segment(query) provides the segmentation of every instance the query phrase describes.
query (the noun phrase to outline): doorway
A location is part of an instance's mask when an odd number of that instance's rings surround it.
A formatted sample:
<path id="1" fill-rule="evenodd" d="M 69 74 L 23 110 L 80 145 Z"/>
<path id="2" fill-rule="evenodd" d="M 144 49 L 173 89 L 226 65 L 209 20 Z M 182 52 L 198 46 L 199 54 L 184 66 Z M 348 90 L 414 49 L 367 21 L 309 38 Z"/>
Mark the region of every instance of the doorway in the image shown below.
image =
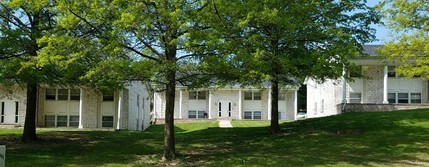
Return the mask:
<path id="1" fill-rule="evenodd" d="M 231 116 L 231 108 L 232 110 L 231 102 L 229 101 L 219 101 L 218 106 L 219 112 L 218 116 L 220 117 L 218 118 L 230 118 Z"/>

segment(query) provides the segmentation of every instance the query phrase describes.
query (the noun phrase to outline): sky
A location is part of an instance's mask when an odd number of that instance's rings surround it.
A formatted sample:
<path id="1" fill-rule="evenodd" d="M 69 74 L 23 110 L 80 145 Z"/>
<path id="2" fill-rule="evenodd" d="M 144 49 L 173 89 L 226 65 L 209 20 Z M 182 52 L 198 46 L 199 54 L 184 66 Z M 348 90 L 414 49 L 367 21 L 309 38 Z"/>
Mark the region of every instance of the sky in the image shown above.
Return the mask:
<path id="1" fill-rule="evenodd" d="M 373 45 L 383 44 L 390 40 L 389 35 L 389 30 L 387 28 L 380 25 L 372 25 L 372 27 L 376 29 L 376 35 L 377 41 L 372 42 L 367 44 L 375 44 Z M 379 3 L 382 0 L 368 0 L 367 5 L 372 7 Z"/>

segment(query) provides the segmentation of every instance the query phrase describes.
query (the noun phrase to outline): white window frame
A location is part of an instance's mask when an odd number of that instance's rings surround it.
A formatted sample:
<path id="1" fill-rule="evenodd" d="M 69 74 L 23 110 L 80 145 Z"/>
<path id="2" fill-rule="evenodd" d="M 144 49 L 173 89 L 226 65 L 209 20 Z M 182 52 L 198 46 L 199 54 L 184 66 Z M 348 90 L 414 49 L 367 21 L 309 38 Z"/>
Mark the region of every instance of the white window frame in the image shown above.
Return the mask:
<path id="1" fill-rule="evenodd" d="M 247 110 L 243 112 L 243 119 L 248 120 L 261 120 L 262 118 L 262 111 L 253 111 Z M 260 113 L 260 118 L 259 119 L 255 119 L 255 113 L 258 112 Z M 251 118 L 250 119 L 246 118 L 245 119 L 246 113 L 251 113 Z"/>
<path id="2" fill-rule="evenodd" d="M 70 119 L 72 117 L 78 117 L 78 120 L 80 116 L 78 115 L 70 115 L 54 114 L 46 114 L 44 118 L 45 123 L 45 127 L 68 127 L 77 128 L 78 126 L 71 126 L 70 123 L 71 122 Z M 67 122 L 66 126 L 58 126 L 58 117 L 60 116 L 65 116 L 66 118 L 66 122 Z M 47 117 L 53 117 L 54 119 L 53 126 L 48 126 L 47 123 Z M 77 120 L 77 124 L 79 125 L 79 121 L 78 122 Z"/>
<path id="3" fill-rule="evenodd" d="M 115 125 L 115 117 L 112 115 L 103 115 L 101 118 L 101 127 L 104 128 L 113 128 Z M 103 122 L 105 122 L 103 119 L 103 117 L 112 117 L 112 121 L 108 121 L 108 122 L 112 122 L 112 126 L 103 126 Z"/>
<path id="4" fill-rule="evenodd" d="M 248 101 L 252 100 L 256 101 L 256 100 L 260 101 L 258 100 L 262 100 L 262 93 L 259 91 L 245 91 L 244 94 L 244 100 L 250 100 Z M 246 93 L 251 93 L 251 99 L 246 99 Z M 255 99 L 255 93 L 258 93 L 259 95 L 259 99 Z"/>
<path id="5" fill-rule="evenodd" d="M 46 88 L 45 91 L 45 95 L 44 100 L 47 101 L 79 101 L 80 99 L 80 91 L 82 90 L 75 88 Z M 60 89 L 65 90 L 67 90 L 67 99 L 65 100 L 59 100 L 59 91 Z M 48 90 L 54 90 L 55 92 L 54 99 L 46 99 Z M 72 90 L 78 90 L 79 92 L 79 99 L 71 99 L 72 95 L 72 93 L 71 95 Z"/>
<path id="6" fill-rule="evenodd" d="M 188 117 L 190 119 L 204 119 L 205 117 L 205 113 L 207 113 L 203 110 L 189 110 L 188 113 Z M 190 118 L 190 114 L 189 113 L 192 112 L 190 111 L 195 112 L 195 118 Z M 202 114 L 202 115 L 199 114 L 203 113 Z"/>
<path id="7" fill-rule="evenodd" d="M 351 92 L 349 95 L 349 101 L 347 102 L 352 103 L 356 103 L 354 104 L 362 103 L 362 93 L 360 92 Z M 351 102 L 353 101 L 357 100 L 356 101 L 358 100 L 360 102 Z M 358 95 L 360 97 L 354 97 L 354 95 Z"/>
<path id="8" fill-rule="evenodd" d="M 394 104 L 421 104 L 422 102 L 422 95 L 421 97 L 422 93 L 420 92 L 389 92 L 388 95 L 390 95 L 394 94 L 395 96 L 394 103 L 390 103 L 392 102 L 390 100 L 389 103 Z M 417 99 L 412 99 L 411 95 L 413 95 L 414 94 L 419 94 L 420 96 L 420 98 L 419 99 L 415 98 Z M 407 98 L 403 98 L 399 98 L 399 94 L 407 94 Z M 407 100 L 407 103 L 399 103 L 399 101 L 400 99 L 403 100 Z M 415 103 L 411 102 L 414 100 L 420 100 L 420 103 Z"/>
<path id="9" fill-rule="evenodd" d="M 286 99 L 286 93 L 284 92 L 279 92 L 278 95 L 278 101 L 285 101 Z"/>
<path id="10" fill-rule="evenodd" d="M 206 97 L 207 95 L 206 91 L 190 91 L 189 94 L 189 100 L 205 100 L 208 98 Z M 190 94 L 192 93 L 195 93 L 195 98 L 191 98 Z M 201 93 L 204 93 L 204 98 L 201 98 L 199 97 Z"/>

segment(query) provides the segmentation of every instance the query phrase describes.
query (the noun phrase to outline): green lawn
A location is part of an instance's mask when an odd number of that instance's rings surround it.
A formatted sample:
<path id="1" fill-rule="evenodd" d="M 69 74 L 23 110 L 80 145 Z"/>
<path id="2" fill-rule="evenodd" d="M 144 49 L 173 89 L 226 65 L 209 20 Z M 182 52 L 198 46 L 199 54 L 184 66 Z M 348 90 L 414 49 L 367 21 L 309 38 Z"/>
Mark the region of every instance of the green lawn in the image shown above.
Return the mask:
<path id="1" fill-rule="evenodd" d="M 176 160 L 169 162 L 160 162 L 163 145 L 163 125 L 151 126 L 146 132 L 124 131 L 82 131 L 72 130 L 68 131 L 51 129 L 38 129 L 39 136 L 44 140 L 40 143 L 26 144 L 16 142 L 22 130 L 0 129 L 0 145 L 6 144 L 8 148 L 6 158 L 6 166 L 134 166 L 243 166 L 244 162 L 248 166 L 429 166 L 429 110 L 414 110 L 412 111 L 368 113 L 349 113 L 341 115 L 323 118 L 302 120 L 294 122 L 285 122 L 281 124 L 284 133 L 277 135 L 268 134 L 269 121 L 233 121 L 234 128 L 217 129 L 217 122 L 182 123 L 176 125 L 176 147 L 179 155 Z"/>

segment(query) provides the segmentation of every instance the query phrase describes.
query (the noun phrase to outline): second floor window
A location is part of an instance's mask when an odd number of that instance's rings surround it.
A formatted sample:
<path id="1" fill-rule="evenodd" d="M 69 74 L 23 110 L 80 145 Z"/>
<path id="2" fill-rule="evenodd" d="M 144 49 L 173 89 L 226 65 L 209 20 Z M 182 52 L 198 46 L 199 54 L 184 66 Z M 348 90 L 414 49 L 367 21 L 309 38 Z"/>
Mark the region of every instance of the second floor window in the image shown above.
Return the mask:
<path id="1" fill-rule="evenodd" d="M 189 99 L 192 100 L 205 100 L 206 98 L 206 92 L 204 91 L 193 91 L 189 92 Z"/>

